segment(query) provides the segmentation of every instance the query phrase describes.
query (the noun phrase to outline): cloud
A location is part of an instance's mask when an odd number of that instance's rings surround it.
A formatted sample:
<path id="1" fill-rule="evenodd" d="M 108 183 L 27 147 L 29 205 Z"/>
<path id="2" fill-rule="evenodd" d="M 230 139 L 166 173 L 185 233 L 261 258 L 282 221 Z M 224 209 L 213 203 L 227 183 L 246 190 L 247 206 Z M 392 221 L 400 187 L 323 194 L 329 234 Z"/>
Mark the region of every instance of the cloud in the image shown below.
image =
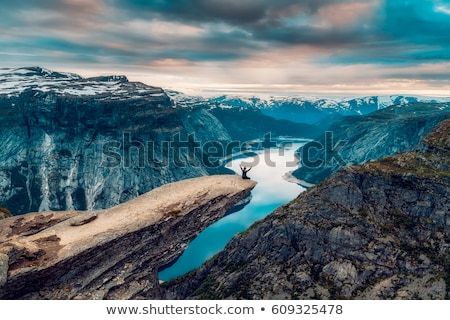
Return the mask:
<path id="1" fill-rule="evenodd" d="M 342 27 L 361 19 L 366 19 L 370 10 L 379 2 L 375 0 L 343 0 L 339 1 L 333 0 L 281 0 L 277 1 L 261 0 L 209 0 L 139 1 L 111 0 L 107 1 L 122 9 L 130 17 L 145 19 L 159 19 L 214 28 L 214 24 L 224 24 L 235 30 L 239 30 L 243 33 L 252 35 L 254 40 L 292 44 L 317 43 L 325 45 L 331 42 L 335 43 L 339 41 L 352 42 L 353 38 L 359 34 L 358 28 L 341 30 L 335 26 Z M 341 23 L 342 19 L 346 19 L 346 23 Z"/>
<path id="2" fill-rule="evenodd" d="M 103 68 L 123 73 L 129 70 L 136 73 L 152 72 L 163 78 L 189 79 L 200 83 L 225 82 L 264 84 L 276 83 L 280 85 L 323 84 L 331 85 L 340 83 L 389 81 L 408 77 L 422 81 L 444 81 L 450 58 L 450 35 L 447 31 L 450 26 L 450 6 L 448 1 L 434 0 L 415 1 L 393 0 L 156 0 L 26 0 L 22 1 L 2 0 L 0 4 L 1 19 L 0 58 L 5 65 L 44 64 L 48 67 L 82 65 L 85 70 Z M 446 67 L 437 72 L 436 66 Z"/>

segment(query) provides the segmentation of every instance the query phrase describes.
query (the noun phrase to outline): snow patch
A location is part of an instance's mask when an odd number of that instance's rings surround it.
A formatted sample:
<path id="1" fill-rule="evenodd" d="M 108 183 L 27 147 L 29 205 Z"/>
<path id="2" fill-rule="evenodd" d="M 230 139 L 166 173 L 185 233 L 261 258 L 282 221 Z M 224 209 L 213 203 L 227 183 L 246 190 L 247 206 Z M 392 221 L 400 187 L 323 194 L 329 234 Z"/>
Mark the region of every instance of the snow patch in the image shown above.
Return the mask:
<path id="1" fill-rule="evenodd" d="M 159 88 L 152 87 L 139 83 L 129 83 L 124 76 L 115 76 L 107 77 L 109 81 L 103 81 L 101 77 L 97 79 L 85 79 L 75 74 L 55 72 L 47 69 L 34 67 L 32 68 L 21 68 L 17 69 L 5 68 L 0 69 L 0 95 L 17 96 L 27 90 L 34 90 L 37 92 L 53 92 L 57 94 L 79 96 L 108 95 L 115 98 L 120 97 L 127 99 L 129 93 L 137 94 L 141 96 L 149 96 L 157 98 L 165 97 L 165 93 Z"/>

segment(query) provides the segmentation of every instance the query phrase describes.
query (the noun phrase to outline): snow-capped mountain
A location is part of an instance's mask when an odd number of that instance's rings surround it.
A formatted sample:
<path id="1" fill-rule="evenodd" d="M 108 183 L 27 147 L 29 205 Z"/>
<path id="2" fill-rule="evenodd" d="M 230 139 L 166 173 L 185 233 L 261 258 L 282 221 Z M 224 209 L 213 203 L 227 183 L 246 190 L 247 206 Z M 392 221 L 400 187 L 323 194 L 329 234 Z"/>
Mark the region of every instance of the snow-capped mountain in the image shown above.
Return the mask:
<path id="1" fill-rule="evenodd" d="M 137 82 L 129 82 L 125 76 L 102 76 L 90 78 L 83 78 L 77 74 L 57 72 L 38 67 L 16 68 L 0 68 L 0 96 L 6 96 L 10 97 L 17 96 L 27 90 L 33 90 L 43 92 L 51 92 L 60 95 L 77 96 L 84 97 L 88 96 L 107 99 L 109 100 L 150 98 L 154 97 L 158 99 L 166 96 L 164 92 L 161 88 L 153 87 Z"/>
<path id="2" fill-rule="evenodd" d="M 10 210 L 13 215 L 34 211 L 59 210 L 95 210 L 109 207 L 124 202 L 163 184 L 183 179 L 205 175 L 220 169 L 203 166 L 180 166 L 174 161 L 169 161 L 170 153 L 166 153 L 161 146 L 176 134 L 185 137 L 195 131 L 195 138 L 203 144 L 207 141 L 226 141 L 231 140 L 226 130 L 214 116 L 202 109 L 174 108 L 172 102 L 162 89 L 131 82 L 122 76 L 113 76 L 85 78 L 72 74 L 54 72 L 37 67 L 14 69 L 0 69 L 0 144 L 2 148 L 0 155 L 0 205 Z M 180 159 L 190 158 L 189 151 L 181 148 Z"/>
<path id="3" fill-rule="evenodd" d="M 277 119 L 285 119 L 297 122 L 310 123 L 314 123 L 323 119 L 331 115 L 363 115 L 395 105 L 405 105 L 416 102 L 425 102 L 429 103 L 450 102 L 450 98 L 441 98 L 414 96 L 391 95 L 389 96 L 372 96 L 360 98 L 327 99 L 323 98 L 284 97 L 274 97 L 267 100 L 256 100 L 255 106 L 261 109 L 262 112 Z M 225 99 L 222 104 L 234 104 L 234 98 L 229 102 Z"/>
<path id="4" fill-rule="evenodd" d="M 344 98 L 339 99 L 314 97 L 290 96 L 279 96 L 267 98 L 267 99 L 254 96 L 248 97 L 230 95 L 226 95 L 210 98 L 205 98 L 197 96 L 191 96 L 185 95 L 179 92 L 168 92 L 168 94 L 179 106 L 207 105 L 211 108 L 255 108 L 260 109 L 263 113 L 276 119 L 283 119 L 296 122 L 313 124 L 331 115 L 363 115 L 395 105 L 405 105 L 416 102 L 437 103 L 450 103 L 450 97 L 405 96 L 401 95 L 392 95 Z"/>

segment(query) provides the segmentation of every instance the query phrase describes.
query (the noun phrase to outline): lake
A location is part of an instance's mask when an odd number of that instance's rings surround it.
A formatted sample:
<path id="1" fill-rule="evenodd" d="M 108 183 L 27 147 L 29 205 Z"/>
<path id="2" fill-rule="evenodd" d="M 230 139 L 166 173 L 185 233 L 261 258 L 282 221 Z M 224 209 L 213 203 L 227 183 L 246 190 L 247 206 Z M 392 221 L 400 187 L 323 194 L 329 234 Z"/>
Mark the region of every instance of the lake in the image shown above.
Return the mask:
<path id="1" fill-rule="evenodd" d="M 222 250 L 235 234 L 244 231 L 255 222 L 265 217 L 275 209 L 295 198 L 305 189 L 296 183 L 290 182 L 286 179 L 286 175 L 298 167 L 298 162 L 295 156 L 295 151 L 308 141 L 301 139 L 278 139 L 276 147 L 266 149 L 254 150 L 257 155 L 253 157 L 235 157 L 226 166 L 241 175 L 240 164 L 253 164 L 248 176 L 258 184 L 252 191 L 252 197 L 250 203 L 240 210 L 224 217 L 203 230 L 189 245 L 176 262 L 169 267 L 159 272 L 159 279 L 165 281 L 175 278 L 201 266 L 204 262 Z"/>

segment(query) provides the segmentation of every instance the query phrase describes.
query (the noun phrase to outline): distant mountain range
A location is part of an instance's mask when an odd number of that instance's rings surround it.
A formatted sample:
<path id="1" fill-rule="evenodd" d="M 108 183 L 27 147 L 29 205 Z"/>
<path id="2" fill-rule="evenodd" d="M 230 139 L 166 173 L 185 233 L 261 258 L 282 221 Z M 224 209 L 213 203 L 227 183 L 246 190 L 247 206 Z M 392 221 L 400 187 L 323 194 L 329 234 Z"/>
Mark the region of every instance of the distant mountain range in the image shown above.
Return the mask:
<path id="1" fill-rule="evenodd" d="M 341 98 L 341 99 L 293 96 L 287 96 L 271 97 L 267 99 L 255 96 L 251 97 L 244 97 L 228 95 L 224 95 L 217 97 L 208 98 L 189 96 L 173 91 L 166 91 L 176 104 L 183 106 L 201 105 L 213 108 L 243 108 L 241 109 L 256 108 L 261 110 L 263 114 L 270 116 L 276 119 L 282 119 L 300 123 L 314 124 L 325 119 L 330 116 L 344 115 L 363 115 L 395 105 L 406 105 L 417 102 L 436 103 L 450 102 L 450 97 L 440 97 L 389 95 L 373 96 L 354 98 Z"/>

